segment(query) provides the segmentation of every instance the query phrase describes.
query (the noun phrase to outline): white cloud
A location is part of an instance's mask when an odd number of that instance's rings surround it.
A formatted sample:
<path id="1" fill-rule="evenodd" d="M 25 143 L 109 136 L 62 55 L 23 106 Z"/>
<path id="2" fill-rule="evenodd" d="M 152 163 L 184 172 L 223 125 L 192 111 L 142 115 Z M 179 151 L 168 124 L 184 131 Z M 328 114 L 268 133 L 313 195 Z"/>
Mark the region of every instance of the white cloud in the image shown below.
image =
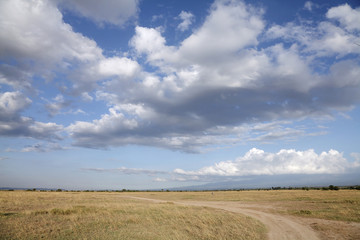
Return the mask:
<path id="1" fill-rule="evenodd" d="M 335 150 L 331 150 L 319 154 L 315 153 L 313 149 L 302 151 L 297 151 L 293 149 L 283 149 L 276 153 L 265 152 L 259 149 L 253 148 L 247 152 L 244 156 L 240 157 L 233 161 L 222 161 L 212 166 L 206 167 L 196 171 L 187 171 L 180 169 L 175 169 L 174 173 L 178 174 L 186 178 L 186 176 L 237 176 L 260 175 L 300 174 L 337 174 L 344 173 L 355 167 L 360 167 L 360 161 L 353 162 L 347 161 L 343 156 L 343 154 Z"/>
<path id="2" fill-rule="evenodd" d="M 19 112 L 20 112 L 30 105 L 32 101 L 21 93 L 21 92 L 17 91 L 15 92 L 8 92 L 0 93 L 0 120 L 10 119 L 10 120 L 15 118 L 17 117 Z"/>
<path id="3" fill-rule="evenodd" d="M 68 147 L 64 147 L 57 143 L 48 143 L 46 144 L 38 143 L 36 144 L 27 146 L 21 149 L 20 152 L 47 152 L 54 151 L 65 150 L 69 149 Z"/>
<path id="4" fill-rule="evenodd" d="M 158 177 L 152 180 L 155 182 L 165 182 L 168 180 L 164 178 L 160 178 Z"/>
<path id="5" fill-rule="evenodd" d="M 177 27 L 180 31 L 184 31 L 188 30 L 188 29 L 193 22 L 194 20 L 194 16 L 191 12 L 181 11 L 181 12 L 178 17 L 178 18 L 182 20 L 182 21 Z"/>
<path id="6" fill-rule="evenodd" d="M 93 99 L 93 98 L 89 93 L 85 92 L 84 91 L 81 95 L 82 99 L 87 102 L 91 102 Z"/>
<path id="7" fill-rule="evenodd" d="M 29 81 L 30 78 L 31 80 L 32 74 L 33 73 L 28 72 L 27 69 L 20 69 L 15 66 L 10 66 L 12 65 L 4 63 L 0 65 L 0 84 L 3 84 L 8 85 L 14 88 L 15 89 L 22 89 L 31 90 L 32 87 Z"/>
<path id="8" fill-rule="evenodd" d="M 37 122 L 30 118 L 26 117 L 19 117 L 19 116 L 11 121 L 0 121 L 0 136 L 17 137 L 29 137 L 37 139 L 58 140 L 64 139 L 63 138 L 60 133 L 63 131 L 63 126 L 58 124 L 49 122 L 50 123 Z"/>
<path id="9" fill-rule="evenodd" d="M 216 60 L 217 64 L 225 56 L 236 52 L 245 47 L 252 46 L 256 46 L 258 42 L 257 37 L 261 32 L 265 25 L 261 18 L 262 10 L 260 9 L 254 9 L 250 6 L 240 1 L 222 0 L 218 0 L 212 5 L 210 14 L 207 17 L 202 27 L 182 42 L 180 50 L 182 56 L 197 62 L 207 62 Z"/>
<path id="10" fill-rule="evenodd" d="M 152 176 L 158 174 L 164 174 L 168 173 L 168 172 L 156 170 L 152 170 L 133 168 L 121 167 L 119 168 L 113 168 L 109 169 L 99 168 L 83 168 L 82 170 L 88 171 L 103 172 L 110 172 L 124 174 L 128 175 L 139 174 L 143 174 Z"/>
<path id="11" fill-rule="evenodd" d="M 352 152 L 354 153 L 349 154 L 354 158 L 355 162 L 360 162 L 360 153 L 356 152 Z"/>
<path id="12" fill-rule="evenodd" d="M 54 116 L 60 113 L 62 109 L 66 108 L 67 107 L 71 104 L 71 102 L 67 100 L 65 100 L 64 96 L 60 94 L 58 94 L 54 99 L 53 97 L 53 102 L 50 102 L 45 105 L 45 106 L 48 111 L 50 115 L 50 116 Z"/>
<path id="13" fill-rule="evenodd" d="M 54 123 L 44 123 L 35 121 L 30 118 L 21 116 L 20 113 L 28 107 L 32 102 L 29 98 L 25 97 L 22 93 L 17 91 L 18 92 L 8 92 L 0 93 L 0 135 L 7 136 L 23 136 L 36 138 L 41 139 L 59 139 L 63 138 L 59 134 L 63 128 L 62 126 Z"/>
<path id="14" fill-rule="evenodd" d="M 55 123 L 49 122 L 45 123 L 36 121 L 31 123 L 32 124 L 28 126 L 28 136 L 31 137 L 42 139 L 49 139 L 53 138 L 59 140 L 63 138 L 59 133 L 63 131 L 63 126 Z M 29 120 L 31 119 L 26 119 Z"/>
<path id="15" fill-rule="evenodd" d="M 115 108 L 110 108 L 108 114 L 103 114 L 101 118 L 97 120 L 94 120 L 91 122 L 78 121 L 74 123 L 67 127 L 67 131 L 69 132 L 71 136 L 77 138 L 77 140 L 81 142 L 89 147 L 105 147 L 108 145 L 109 137 L 114 140 L 111 135 L 121 132 L 130 132 L 138 127 L 138 123 L 136 119 L 130 119 L 126 118 L 122 112 L 120 112 Z M 93 139 L 95 136 L 99 141 L 94 142 Z"/>
<path id="16" fill-rule="evenodd" d="M 127 58 L 111 57 L 113 58 L 107 58 L 100 61 L 98 66 L 98 70 L 99 74 L 105 77 L 113 76 L 124 77 L 133 77 L 136 73 L 140 71 L 140 67 L 138 63 L 135 61 L 131 60 Z"/>
<path id="17" fill-rule="evenodd" d="M 96 42 L 83 36 L 82 34 L 74 32 L 71 26 L 63 22 L 62 15 L 56 6 L 54 1 L 48 1 L 32 0 L 28 1 L 22 0 L 5 0 L 0 2 L 0 58 L 3 62 L 1 67 L 3 70 L 0 76 L 0 82 L 19 88 L 31 88 L 31 83 L 33 76 L 40 76 L 47 80 L 53 79 L 58 72 L 67 74 L 73 68 L 74 64 L 80 68 L 84 67 L 91 62 L 97 61 L 102 58 L 102 50 L 97 46 Z M 76 79 L 73 80 L 76 85 Z"/>
<path id="18" fill-rule="evenodd" d="M 6 1 L 0 2 L 0 59 L 4 61 L 1 67 L 0 82 L 16 87 L 30 88 L 33 75 L 37 75 L 49 80 L 61 74 L 71 80 L 73 84 L 68 92 L 79 94 L 87 94 L 96 87 L 97 81 L 103 81 L 111 77 L 130 78 L 140 70 L 140 66 L 133 60 L 123 57 L 117 57 L 107 58 L 103 56 L 102 49 L 98 47 L 95 41 L 73 31 L 72 27 L 63 21 L 61 13 L 53 1 L 46 1 L 34 0 L 28 1 L 22 0 Z M 70 1 L 77 6 L 87 6 L 100 14 L 102 7 L 113 9 L 113 11 L 125 11 L 127 15 L 129 10 L 126 6 L 137 5 L 137 1 L 107 1 L 108 4 L 97 1 Z M 56 114 L 58 106 L 47 106 L 56 110 L 51 114 Z M 98 8 L 92 8 L 97 5 L 102 5 Z M 14 65 L 13 59 L 18 62 Z M 85 99 L 89 100 L 88 94 Z"/>
<path id="19" fill-rule="evenodd" d="M 54 2 L 34 0 L 27 1 L 19 0 L 6 0 L 0 2 L 0 18 L 1 28 L 0 37 L 1 43 L 0 47 L 1 53 L 0 57 L 14 57 L 26 60 L 37 60 L 43 63 L 53 62 L 76 59 L 82 61 L 89 61 L 97 59 L 101 52 L 94 41 L 89 39 L 78 33 L 73 32 L 72 27 L 62 21 L 62 15 L 53 3 Z"/>
<path id="20" fill-rule="evenodd" d="M 130 44 L 136 51 L 140 55 L 145 54 L 147 58 L 147 61 L 156 66 L 160 66 L 164 67 L 164 64 L 167 65 L 165 62 L 171 59 L 175 58 L 174 53 L 175 49 L 172 47 L 166 46 L 166 42 L 165 38 L 161 34 L 160 29 L 149 28 L 137 26 L 135 29 L 135 36 L 131 39 Z"/>
<path id="21" fill-rule="evenodd" d="M 203 24 L 195 32 L 182 42 L 175 46 L 168 45 L 160 29 L 137 26 L 130 44 L 140 58 L 157 69 L 151 73 L 137 68 L 134 60 L 125 60 L 137 69 L 132 81 L 124 81 L 118 72 L 113 81 L 107 81 L 103 89 L 96 94 L 98 100 L 105 100 L 110 107 L 122 114 L 120 118 L 109 117 L 114 121 L 105 124 L 106 115 L 90 123 L 83 122 L 77 127 L 68 128 L 78 146 L 119 146 L 129 144 L 138 144 L 191 152 L 201 152 L 204 146 L 220 144 L 232 144 L 250 140 L 268 143 L 277 140 L 293 140 L 303 136 L 314 136 L 327 133 L 316 129 L 306 129 L 277 124 L 277 128 L 267 132 L 254 129 L 256 125 L 262 122 L 276 123 L 282 120 L 292 122 L 303 119 L 325 117 L 331 117 L 335 111 L 348 111 L 359 101 L 360 69 L 356 56 L 360 53 L 351 42 L 358 34 L 344 31 L 334 23 L 327 21 L 312 25 L 289 23 L 282 26 L 276 25 L 266 29 L 266 22 L 262 19 L 263 10 L 246 4 L 241 1 L 217 0 L 212 6 Z M 318 58 L 337 56 L 332 65 L 324 65 Z M 123 124 L 127 120 L 135 123 L 133 128 L 126 128 Z M 229 131 L 231 129 L 244 129 L 241 133 Z M 331 44 L 338 34 L 340 40 L 335 44 Z M 110 132 L 105 125 L 114 126 Z M 116 68 L 110 68 L 115 75 Z M 344 56 L 349 56 L 345 61 Z"/>
<path id="22" fill-rule="evenodd" d="M 304 7 L 306 10 L 311 11 L 312 11 L 312 10 L 314 3 L 310 1 L 306 1 L 308 2 L 305 2 Z"/>
<path id="23" fill-rule="evenodd" d="M 360 7 L 353 9 L 346 3 L 346 4 L 338 6 L 339 7 L 333 7 L 329 9 L 326 15 L 328 19 L 334 19 L 338 20 L 341 24 L 343 26 L 348 30 L 350 31 L 354 31 L 355 30 L 360 31 L 360 23 L 359 25 L 360 19 Z"/>
<path id="24" fill-rule="evenodd" d="M 284 26 L 274 25 L 266 33 L 269 38 L 281 38 L 296 43 L 305 48 L 304 53 L 310 53 L 310 57 L 317 57 L 332 56 L 337 53 L 339 58 L 348 54 L 355 53 L 360 54 L 360 49 L 356 44 L 359 37 L 359 28 L 357 23 L 360 21 L 360 8 L 352 9 L 348 4 L 337 6 L 329 9 L 326 15 L 328 19 L 334 21 L 324 21 L 315 26 L 308 24 L 297 25 L 294 23 L 289 23 Z"/>
<path id="25" fill-rule="evenodd" d="M 74 11 L 79 13 L 83 16 L 88 18 L 94 21 L 99 24 L 108 23 L 119 26 L 122 26 L 126 23 L 131 19 L 135 19 L 137 17 L 139 0 L 109 0 L 105 1 L 91 0 L 63 0 L 59 2 L 62 2 L 68 10 Z"/>
<path id="26" fill-rule="evenodd" d="M 110 112 L 88 122 L 78 120 L 65 129 L 73 137 L 75 145 L 91 147 L 104 147 L 131 144 L 141 144 L 199 153 L 202 147 L 214 144 L 233 144 L 244 140 L 267 141 L 319 134 L 302 129 L 282 126 L 268 133 L 252 129 L 255 125 L 264 121 L 272 123 L 283 119 L 293 121 L 306 118 L 330 116 L 336 111 L 346 111 L 359 101 L 359 64 L 356 58 L 360 52 L 360 48 L 354 44 L 360 36 L 355 24 L 359 11 L 346 5 L 329 9 L 326 21 L 312 25 L 289 23 L 283 26 L 275 25 L 266 30 L 267 24 L 263 18 L 263 9 L 254 7 L 241 1 L 229 0 L 218 0 L 213 3 L 203 24 L 187 38 L 176 46 L 168 45 L 161 29 L 137 26 L 130 45 L 136 57 L 155 67 L 155 71 L 149 72 L 126 53 L 121 56 L 106 58 L 95 42 L 76 32 L 62 20 L 62 15 L 53 2 L 32 0 L 28 1 L 15 0 L 11 1 L 4 0 L 0 4 L 0 59 L 4 61 L 1 67 L 0 82 L 15 87 L 22 85 L 29 87 L 33 75 L 50 79 L 60 73 L 73 82 L 72 89 L 65 89 L 62 94 L 47 103 L 46 107 L 52 115 L 61 114 L 62 109 L 70 104 L 66 95 L 81 96 L 84 101 L 93 101 L 92 92 L 96 91 L 96 100 L 105 100 Z M 63 126 L 51 123 L 40 123 L 19 114 L 30 105 L 31 100 L 13 91 L 12 96 L 18 95 L 16 103 L 4 95 L 9 103 L 0 106 L 5 109 L 0 116 L 8 119 L 1 124 L 2 134 L 9 136 L 28 136 L 32 133 L 41 138 L 49 131 L 54 138 L 61 138 L 59 134 Z M 335 56 L 333 65 L 325 67 L 319 58 Z M 244 129 L 245 136 L 237 133 L 233 134 L 229 129 Z M 113 19 L 99 19 L 94 21 L 115 23 Z M 8 57 L 17 60 L 17 65 L 12 64 Z M 43 133 L 39 127 L 41 124 L 46 128 Z M 10 115 L 16 121 L 8 122 Z M 83 2 L 73 2 L 82 6 Z M 89 4 L 91 12 L 94 5 Z"/>

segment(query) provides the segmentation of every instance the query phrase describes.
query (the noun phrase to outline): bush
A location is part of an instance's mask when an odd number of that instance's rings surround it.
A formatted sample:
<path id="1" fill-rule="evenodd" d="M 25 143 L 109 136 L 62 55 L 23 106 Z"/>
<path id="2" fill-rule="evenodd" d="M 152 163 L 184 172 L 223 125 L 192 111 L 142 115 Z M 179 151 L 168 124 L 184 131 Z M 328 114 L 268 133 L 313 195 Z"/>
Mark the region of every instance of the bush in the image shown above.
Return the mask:
<path id="1" fill-rule="evenodd" d="M 329 190 L 339 190 L 339 187 L 338 186 L 330 185 L 329 186 Z"/>
<path id="2" fill-rule="evenodd" d="M 75 210 L 69 209 L 65 209 L 67 210 L 55 208 L 51 210 L 50 213 L 54 215 L 69 215 L 76 212 Z"/>
<path id="3" fill-rule="evenodd" d="M 310 215 L 313 213 L 309 210 L 300 210 L 299 213 L 303 215 Z"/>

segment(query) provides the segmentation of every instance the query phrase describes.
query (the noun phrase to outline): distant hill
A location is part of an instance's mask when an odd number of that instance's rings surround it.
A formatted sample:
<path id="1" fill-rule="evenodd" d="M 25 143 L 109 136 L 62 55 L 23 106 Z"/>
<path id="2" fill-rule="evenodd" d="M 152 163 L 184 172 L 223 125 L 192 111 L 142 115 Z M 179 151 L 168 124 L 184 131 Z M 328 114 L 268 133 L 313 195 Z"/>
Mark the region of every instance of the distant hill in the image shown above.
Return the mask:
<path id="1" fill-rule="evenodd" d="M 332 174 L 310 175 L 303 174 L 301 175 L 286 175 L 264 176 L 248 176 L 238 180 L 234 181 L 226 181 L 216 182 L 199 185 L 181 187 L 171 188 L 168 190 L 177 191 L 181 190 L 185 191 L 216 190 L 243 189 L 269 188 L 274 187 L 302 187 L 306 186 L 311 187 L 320 187 L 332 185 L 345 186 L 360 185 L 360 176 L 357 174 L 350 174 L 346 175 L 342 174 Z"/>

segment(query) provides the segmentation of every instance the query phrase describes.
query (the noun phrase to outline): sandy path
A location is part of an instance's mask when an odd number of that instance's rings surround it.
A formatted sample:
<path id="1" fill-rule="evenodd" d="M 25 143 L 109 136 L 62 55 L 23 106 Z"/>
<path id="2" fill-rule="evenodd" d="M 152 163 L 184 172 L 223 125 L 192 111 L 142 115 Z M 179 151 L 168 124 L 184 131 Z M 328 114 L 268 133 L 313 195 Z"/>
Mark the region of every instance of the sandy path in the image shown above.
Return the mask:
<path id="1" fill-rule="evenodd" d="M 200 206 L 221 209 L 232 212 L 239 213 L 252 217 L 260 221 L 267 227 L 268 231 L 268 239 L 273 240 L 286 240 L 284 239 L 293 240 L 315 240 L 320 239 L 317 235 L 309 226 L 301 224 L 299 220 L 298 222 L 295 217 L 279 215 L 261 211 L 262 206 L 255 204 L 244 204 L 237 202 L 221 202 L 199 201 L 176 201 L 173 203 L 191 206 Z M 145 200 L 159 203 L 163 203 L 168 201 L 153 199 L 137 197 L 127 196 L 125 197 L 141 200 Z"/>

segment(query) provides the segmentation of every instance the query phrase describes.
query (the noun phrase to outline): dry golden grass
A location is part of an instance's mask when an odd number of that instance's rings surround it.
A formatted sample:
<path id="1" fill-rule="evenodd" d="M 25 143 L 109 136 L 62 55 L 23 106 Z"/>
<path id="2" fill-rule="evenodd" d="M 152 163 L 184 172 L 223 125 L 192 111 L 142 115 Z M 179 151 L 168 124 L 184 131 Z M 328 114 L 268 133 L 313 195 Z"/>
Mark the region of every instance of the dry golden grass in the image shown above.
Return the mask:
<path id="1" fill-rule="evenodd" d="M 172 201 L 181 200 L 212 201 L 236 201 L 244 203 L 256 203 L 265 206 L 272 206 L 272 211 L 299 216 L 332 220 L 360 222 L 360 191 L 356 190 L 322 191 L 324 190 L 284 190 L 260 191 L 253 190 L 249 191 L 222 191 L 208 192 L 162 192 L 156 193 L 148 192 L 131 193 L 132 195 L 142 197 L 166 200 Z"/>
<path id="2" fill-rule="evenodd" d="M 246 216 L 209 208 L 182 206 L 170 203 L 154 203 L 122 198 L 120 193 L 95 193 L 59 192 L 34 192 L 16 191 L 12 192 L 0 191 L 0 239 L 264 239 L 266 233 L 265 228 L 261 223 Z"/>

